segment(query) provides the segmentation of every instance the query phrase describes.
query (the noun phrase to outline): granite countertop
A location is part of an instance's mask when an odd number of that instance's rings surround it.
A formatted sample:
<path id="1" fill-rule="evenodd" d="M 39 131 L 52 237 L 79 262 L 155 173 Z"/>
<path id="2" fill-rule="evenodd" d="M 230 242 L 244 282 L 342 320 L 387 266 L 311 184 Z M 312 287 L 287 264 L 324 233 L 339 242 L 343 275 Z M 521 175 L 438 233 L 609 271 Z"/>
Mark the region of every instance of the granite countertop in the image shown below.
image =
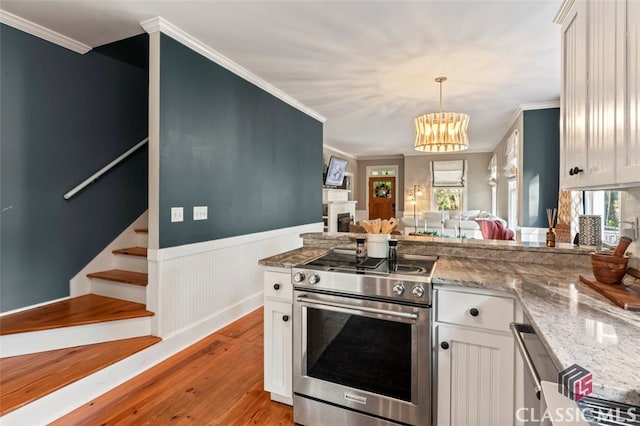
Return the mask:
<path id="1" fill-rule="evenodd" d="M 558 367 L 563 369 L 575 363 L 589 370 L 593 375 L 593 396 L 640 406 L 640 313 L 624 310 L 578 280 L 580 274 L 592 274 L 589 269 L 543 265 L 533 265 L 510 262 L 493 262 L 455 258 L 440 258 L 433 279 L 433 284 L 455 285 L 510 292 L 516 295 Z"/>
<path id="2" fill-rule="evenodd" d="M 433 279 L 433 284 L 440 285 L 472 287 L 511 293 L 519 300 L 543 342 L 548 348 L 557 366 L 562 369 L 576 363 L 593 373 L 593 396 L 640 406 L 640 313 L 624 310 L 579 281 L 579 274 L 591 274 L 590 268 L 571 266 L 564 266 L 472 259 L 461 257 L 440 257 Z M 288 267 L 300 264 L 323 255 L 330 248 L 304 247 L 261 260 L 259 265 L 281 267 Z"/>

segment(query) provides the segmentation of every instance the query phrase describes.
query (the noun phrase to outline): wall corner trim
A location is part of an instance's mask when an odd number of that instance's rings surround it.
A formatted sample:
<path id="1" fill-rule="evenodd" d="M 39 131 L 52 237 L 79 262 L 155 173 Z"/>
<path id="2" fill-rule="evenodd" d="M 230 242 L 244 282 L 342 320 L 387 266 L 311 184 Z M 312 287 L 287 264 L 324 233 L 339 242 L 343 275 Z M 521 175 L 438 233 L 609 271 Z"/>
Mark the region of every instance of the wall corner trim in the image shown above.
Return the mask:
<path id="1" fill-rule="evenodd" d="M 159 32 L 163 33 L 178 41 L 194 51 L 255 85 L 297 109 L 323 123 L 327 120 L 325 117 L 261 78 L 251 72 L 184 31 L 161 17 L 155 17 L 139 23 L 148 34 Z"/>
<path id="2" fill-rule="evenodd" d="M 93 49 L 85 44 L 33 22 L 27 20 L 4 10 L 0 9 L 0 22 L 7 25 L 37 37 L 73 51 L 80 54 L 85 54 Z"/>

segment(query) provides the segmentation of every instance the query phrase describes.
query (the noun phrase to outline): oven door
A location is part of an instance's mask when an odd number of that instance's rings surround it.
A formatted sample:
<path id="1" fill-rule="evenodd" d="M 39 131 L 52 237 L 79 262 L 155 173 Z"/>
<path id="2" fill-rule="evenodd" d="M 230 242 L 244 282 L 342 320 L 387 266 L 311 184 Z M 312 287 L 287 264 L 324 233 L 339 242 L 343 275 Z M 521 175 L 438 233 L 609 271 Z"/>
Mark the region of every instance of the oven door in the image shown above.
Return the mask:
<path id="1" fill-rule="evenodd" d="M 303 397 L 308 397 L 394 421 L 410 424 L 430 424 L 431 359 L 430 352 L 430 308 L 418 307 L 295 290 L 294 295 L 294 394 Z"/>

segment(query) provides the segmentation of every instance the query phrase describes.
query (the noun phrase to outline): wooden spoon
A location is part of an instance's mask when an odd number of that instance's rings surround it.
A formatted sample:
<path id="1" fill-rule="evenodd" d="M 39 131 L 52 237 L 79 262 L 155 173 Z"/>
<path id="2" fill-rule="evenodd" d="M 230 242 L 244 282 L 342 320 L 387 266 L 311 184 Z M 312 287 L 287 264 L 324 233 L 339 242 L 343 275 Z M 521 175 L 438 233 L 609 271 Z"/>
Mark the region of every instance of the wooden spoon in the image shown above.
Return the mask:
<path id="1" fill-rule="evenodd" d="M 374 233 L 374 230 L 372 225 L 366 220 L 362 220 L 361 223 L 367 232 L 368 233 Z"/>

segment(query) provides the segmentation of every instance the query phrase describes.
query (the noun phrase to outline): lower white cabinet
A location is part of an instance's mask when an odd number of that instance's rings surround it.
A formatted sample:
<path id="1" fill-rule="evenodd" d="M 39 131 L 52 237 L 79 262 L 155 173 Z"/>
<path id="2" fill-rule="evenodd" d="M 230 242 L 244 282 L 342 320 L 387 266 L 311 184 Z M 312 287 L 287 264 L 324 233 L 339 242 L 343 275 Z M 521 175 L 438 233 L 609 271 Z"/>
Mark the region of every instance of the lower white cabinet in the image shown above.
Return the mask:
<path id="1" fill-rule="evenodd" d="M 434 355 L 436 366 L 434 388 L 435 393 L 436 425 L 441 426 L 487 425 L 498 426 L 515 424 L 516 385 L 515 380 L 516 363 L 514 341 L 507 326 L 516 319 L 516 300 L 483 294 L 441 290 L 436 290 L 436 317 L 434 336 Z"/>
<path id="2" fill-rule="evenodd" d="M 287 398 L 292 398 L 292 305 L 289 303 L 270 301 L 266 301 L 264 308 L 264 384 L 265 390 L 272 393 L 272 399 L 278 398 L 273 398 L 274 394 Z"/>
<path id="3" fill-rule="evenodd" d="M 270 392 L 272 400 L 292 405 L 293 390 L 292 385 L 292 370 L 293 366 L 292 357 L 293 346 L 292 301 L 293 296 L 291 282 L 290 270 L 283 269 L 279 271 L 265 271 L 264 276 L 265 295 L 264 304 L 264 389 Z"/>
<path id="4" fill-rule="evenodd" d="M 510 336 L 446 325 L 436 325 L 437 344 L 436 348 L 437 370 L 437 425 L 512 425 L 514 421 L 514 351 L 513 340 Z"/>

